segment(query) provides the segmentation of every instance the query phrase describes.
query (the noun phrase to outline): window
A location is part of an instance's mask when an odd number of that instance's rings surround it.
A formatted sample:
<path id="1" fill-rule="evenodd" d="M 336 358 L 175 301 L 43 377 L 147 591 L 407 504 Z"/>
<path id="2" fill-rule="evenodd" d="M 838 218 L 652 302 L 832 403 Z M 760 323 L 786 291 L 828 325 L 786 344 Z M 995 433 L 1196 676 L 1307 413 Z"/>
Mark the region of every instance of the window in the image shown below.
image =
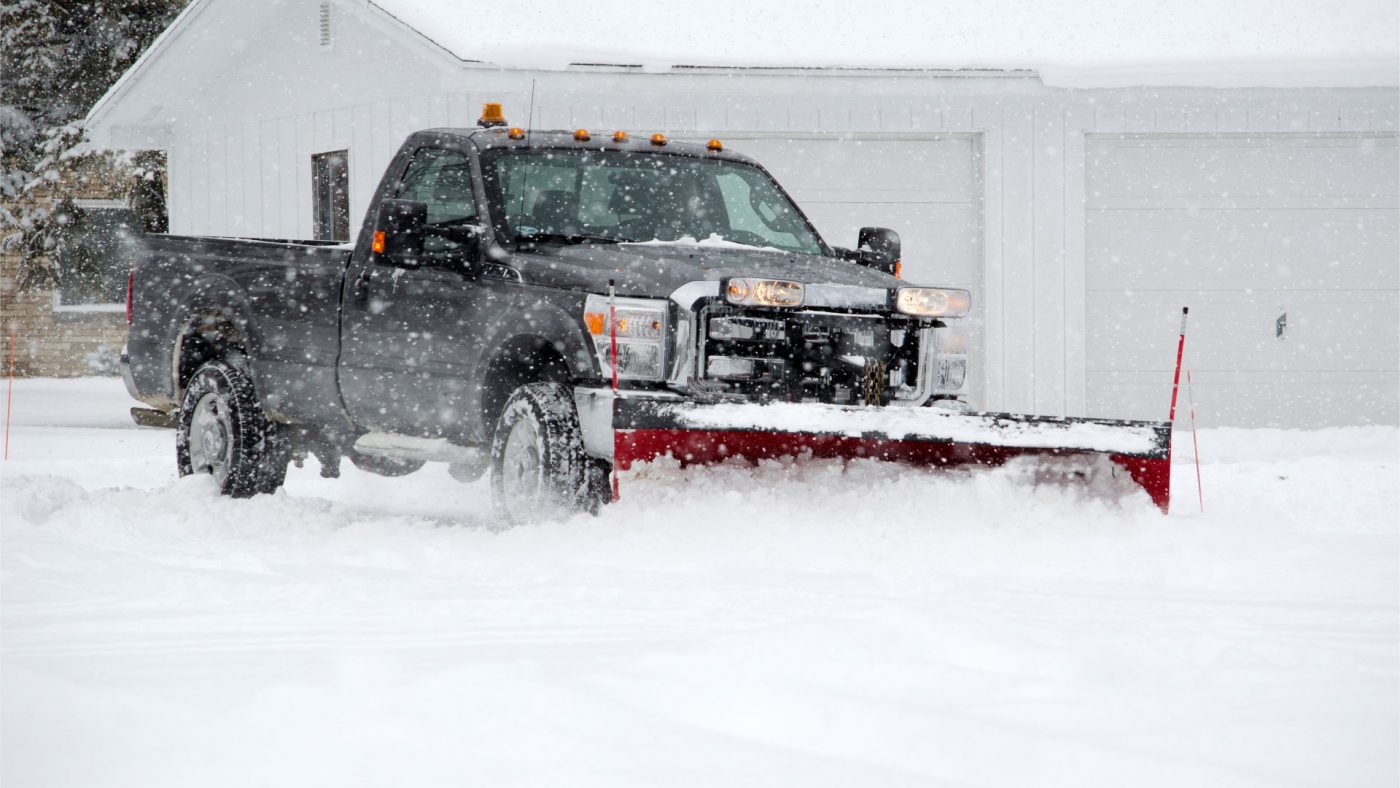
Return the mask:
<path id="1" fill-rule="evenodd" d="M 141 223 L 135 211 L 124 202 L 105 200 L 79 200 L 64 209 L 67 220 L 61 243 L 56 308 L 77 311 L 117 311 L 124 308 L 128 275 L 134 250 L 134 239 L 141 231 Z"/>
<path id="2" fill-rule="evenodd" d="M 473 191 L 470 163 L 464 154 L 437 148 L 423 148 L 416 151 L 403 177 L 396 197 L 426 204 L 427 212 L 424 240 L 424 253 L 429 256 L 453 254 L 462 250 L 476 236 L 464 229 L 480 223 Z"/>
<path id="3" fill-rule="evenodd" d="M 765 245 L 786 249 L 801 248 L 798 236 L 806 230 L 798 216 L 792 209 L 790 202 L 781 196 L 768 179 L 756 177 L 755 171 L 735 168 L 716 177 L 732 232 L 737 236 L 753 239 Z"/>
<path id="4" fill-rule="evenodd" d="M 798 211 L 761 170 L 739 162 L 674 155 L 623 152 L 536 150 L 515 149 L 488 155 L 484 173 L 488 192 L 502 207 L 506 237 L 561 237 L 567 240 L 674 241 L 684 238 L 704 240 L 714 237 L 740 244 L 820 255 L 822 244 Z"/>
<path id="5" fill-rule="evenodd" d="M 348 151 L 341 150 L 312 155 L 313 187 L 313 231 L 315 240 L 349 241 L 348 168 Z"/>

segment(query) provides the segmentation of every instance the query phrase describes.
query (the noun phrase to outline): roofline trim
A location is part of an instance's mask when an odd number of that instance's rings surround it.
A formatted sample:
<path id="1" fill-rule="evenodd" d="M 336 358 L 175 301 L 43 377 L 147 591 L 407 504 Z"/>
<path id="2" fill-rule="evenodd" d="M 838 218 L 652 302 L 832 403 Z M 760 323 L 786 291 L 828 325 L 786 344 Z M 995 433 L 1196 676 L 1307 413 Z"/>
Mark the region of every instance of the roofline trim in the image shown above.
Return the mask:
<path id="1" fill-rule="evenodd" d="M 108 107 L 130 88 L 147 71 L 149 62 L 153 60 L 178 37 L 213 0 L 192 0 L 138 58 L 109 88 L 94 104 L 84 116 L 81 125 L 85 131 L 97 123 L 104 114 L 108 111 Z"/>

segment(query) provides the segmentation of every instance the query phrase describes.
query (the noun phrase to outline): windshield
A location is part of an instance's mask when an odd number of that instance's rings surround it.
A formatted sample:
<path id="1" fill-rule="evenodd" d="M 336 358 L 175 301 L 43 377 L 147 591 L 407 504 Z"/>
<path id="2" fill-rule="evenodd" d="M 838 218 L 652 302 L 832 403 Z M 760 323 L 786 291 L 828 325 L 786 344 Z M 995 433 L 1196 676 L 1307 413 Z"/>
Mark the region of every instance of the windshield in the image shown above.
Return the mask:
<path id="1" fill-rule="evenodd" d="M 651 153 L 586 150 L 523 149 L 492 152 L 482 172 L 493 204 L 499 208 L 506 236 L 513 240 L 555 240 L 571 242 L 719 241 L 821 255 L 823 245 L 803 216 L 762 170 L 740 162 Z"/>

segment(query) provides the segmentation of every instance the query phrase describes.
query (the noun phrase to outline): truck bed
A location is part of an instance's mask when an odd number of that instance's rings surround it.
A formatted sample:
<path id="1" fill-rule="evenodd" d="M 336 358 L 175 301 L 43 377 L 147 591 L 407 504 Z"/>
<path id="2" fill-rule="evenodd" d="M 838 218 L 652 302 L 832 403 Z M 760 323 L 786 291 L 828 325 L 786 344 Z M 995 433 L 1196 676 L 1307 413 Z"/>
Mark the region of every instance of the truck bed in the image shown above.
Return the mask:
<path id="1" fill-rule="evenodd" d="M 128 348 L 129 368 L 128 385 L 135 397 L 165 411 L 177 405 L 177 371 L 171 367 L 184 338 L 195 326 L 219 324 L 225 341 L 239 345 L 250 359 L 258 391 L 270 413 L 292 420 L 337 417 L 342 415 L 334 374 L 339 345 L 340 288 L 353 247 L 336 242 L 150 235 L 141 240 L 132 273 L 132 304 Z"/>

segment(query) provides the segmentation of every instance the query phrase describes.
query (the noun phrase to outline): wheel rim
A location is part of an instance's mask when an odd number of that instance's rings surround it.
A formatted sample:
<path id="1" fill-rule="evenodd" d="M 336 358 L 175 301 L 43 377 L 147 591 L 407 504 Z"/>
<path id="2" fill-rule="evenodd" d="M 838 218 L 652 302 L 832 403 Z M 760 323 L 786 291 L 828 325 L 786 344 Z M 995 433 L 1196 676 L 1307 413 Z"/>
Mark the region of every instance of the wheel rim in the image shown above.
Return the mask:
<path id="1" fill-rule="evenodd" d="M 540 448 L 539 433 L 534 423 L 526 417 L 512 425 L 502 456 L 502 490 L 504 502 L 511 517 L 518 520 L 530 519 L 549 508 L 548 491 L 544 482 L 544 471 Z"/>
<path id="2" fill-rule="evenodd" d="M 226 402 L 215 393 L 207 393 L 198 401 L 191 416 L 189 430 L 189 449 L 191 468 L 194 473 L 209 472 L 221 487 L 227 479 L 231 465 L 233 442 L 233 433 L 231 416 Z"/>

